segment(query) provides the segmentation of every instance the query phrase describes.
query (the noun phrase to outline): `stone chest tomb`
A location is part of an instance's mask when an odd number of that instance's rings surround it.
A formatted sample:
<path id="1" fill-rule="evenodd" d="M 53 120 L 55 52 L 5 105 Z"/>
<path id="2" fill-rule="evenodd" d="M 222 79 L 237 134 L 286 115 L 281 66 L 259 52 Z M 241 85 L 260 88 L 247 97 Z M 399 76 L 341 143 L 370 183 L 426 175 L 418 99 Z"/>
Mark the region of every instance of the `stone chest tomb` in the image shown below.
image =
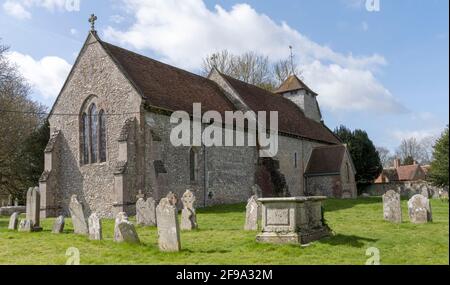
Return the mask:
<path id="1" fill-rule="evenodd" d="M 269 198 L 261 198 L 257 200 L 262 203 L 262 232 L 256 238 L 257 242 L 270 243 L 281 243 L 304 244 L 330 235 L 330 230 L 323 220 L 322 203 L 326 198 L 321 196 L 312 196 L 310 197 Z"/>

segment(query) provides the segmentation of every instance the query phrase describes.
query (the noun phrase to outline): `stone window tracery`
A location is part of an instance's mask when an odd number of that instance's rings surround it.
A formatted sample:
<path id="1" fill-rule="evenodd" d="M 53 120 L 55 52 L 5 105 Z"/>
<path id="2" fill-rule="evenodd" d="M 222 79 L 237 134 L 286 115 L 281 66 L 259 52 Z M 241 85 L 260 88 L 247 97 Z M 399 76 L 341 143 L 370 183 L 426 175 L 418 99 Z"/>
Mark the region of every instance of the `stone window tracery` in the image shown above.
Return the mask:
<path id="1" fill-rule="evenodd" d="M 95 102 L 91 102 L 83 111 L 80 122 L 81 126 L 80 131 L 80 142 L 81 163 L 82 165 L 102 162 L 106 162 L 106 116 L 103 109 L 99 110 Z"/>

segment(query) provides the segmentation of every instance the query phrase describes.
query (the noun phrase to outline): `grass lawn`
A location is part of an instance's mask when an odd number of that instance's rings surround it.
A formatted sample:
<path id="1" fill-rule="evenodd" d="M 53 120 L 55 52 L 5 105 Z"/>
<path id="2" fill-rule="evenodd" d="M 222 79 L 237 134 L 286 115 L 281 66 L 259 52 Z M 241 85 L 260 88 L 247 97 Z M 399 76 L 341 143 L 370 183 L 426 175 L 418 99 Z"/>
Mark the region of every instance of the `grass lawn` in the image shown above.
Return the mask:
<path id="1" fill-rule="evenodd" d="M 182 251 L 177 253 L 162 253 L 158 251 L 156 227 L 136 227 L 143 245 L 120 244 L 113 242 L 114 220 L 103 220 L 104 241 L 89 241 L 87 237 L 74 235 L 70 219 L 66 219 L 65 233 L 57 235 L 50 233 L 54 218 L 41 221 L 45 231 L 37 233 L 24 233 L 7 231 L 9 217 L 0 217 L 0 264 L 65 264 L 67 258 L 65 254 L 69 247 L 79 248 L 81 264 L 350 264 L 363 265 L 368 257 L 365 254 L 368 247 L 375 247 L 380 250 L 381 264 L 449 264 L 449 203 L 432 199 L 433 223 L 418 225 L 411 224 L 408 219 L 406 201 L 402 201 L 404 223 L 399 225 L 391 224 L 382 220 L 382 207 L 381 198 L 374 197 L 355 200 L 328 200 L 325 205 L 325 217 L 335 236 L 317 241 L 305 247 L 290 245 L 259 244 L 255 242 L 256 232 L 247 232 L 242 230 L 245 216 L 245 205 L 241 204 L 198 209 L 198 221 L 200 230 L 181 233 Z"/>

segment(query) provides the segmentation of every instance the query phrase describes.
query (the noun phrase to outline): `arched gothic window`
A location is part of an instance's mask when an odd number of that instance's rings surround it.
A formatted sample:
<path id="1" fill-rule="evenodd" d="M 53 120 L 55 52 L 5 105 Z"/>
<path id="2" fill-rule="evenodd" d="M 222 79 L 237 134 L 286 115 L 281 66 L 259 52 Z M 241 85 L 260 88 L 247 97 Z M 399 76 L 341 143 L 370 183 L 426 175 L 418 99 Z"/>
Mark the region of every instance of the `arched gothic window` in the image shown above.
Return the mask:
<path id="1" fill-rule="evenodd" d="M 100 162 L 105 162 L 106 160 L 106 121 L 105 114 L 103 110 L 100 110 L 99 115 L 99 156 Z"/>
<path id="2" fill-rule="evenodd" d="M 89 153 L 88 149 L 89 143 L 89 120 L 87 114 L 84 112 L 82 115 L 82 120 L 81 124 L 82 130 L 82 139 L 81 137 L 82 145 L 81 144 L 82 151 L 82 163 L 85 164 L 89 163 Z"/>
<path id="3" fill-rule="evenodd" d="M 195 148 L 191 148 L 189 154 L 189 158 L 190 168 L 189 166 L 190 172 L 190 181 L 195 183 L 198 179 L 198 156 L 197 152 Z"/>
<path id="4" fill-rule="evenodd" d="M 86 110 L 82 113 L 81 118 L 81 145 L 81 164 L 87 164 L 101 162 L 106 162 L 106 117 L 105 113 L 103 109 L 98 110 L 95 103 L 91 103 Z"/>

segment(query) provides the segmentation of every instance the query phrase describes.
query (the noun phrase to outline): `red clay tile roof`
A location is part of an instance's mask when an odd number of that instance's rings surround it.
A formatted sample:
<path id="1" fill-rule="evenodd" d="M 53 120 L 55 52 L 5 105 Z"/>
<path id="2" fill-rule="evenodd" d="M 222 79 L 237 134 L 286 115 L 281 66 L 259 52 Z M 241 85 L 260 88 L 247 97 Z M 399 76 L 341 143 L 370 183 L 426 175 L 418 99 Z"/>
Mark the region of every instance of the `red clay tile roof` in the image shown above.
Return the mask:
<path id="1" fill-rule="evenodd" d="M 202 103 L 202 111 L 215 110 L 221 113 L 225 111 L 232 111 L 236 109 L 232 104 L 223 94 L 217 84 L 210 80 L 203 77 L 157 61 L 102 41 L 102 45 L 116 61 L 142 93 L 142 94 L 149 105 L 172 111 L 182 110 L 192 114 L 193 103 Z"/>
<path id="2" fill-rule="evenodd" d="M 317 95 L 317 93 L 316 93 L 309 88 L 304 82 L 295 75 L 291 75 L 286 79 L 274 93 L 278 93 L 276 94 L 292 91 L 302 90 L 306 90 L 310 92 L 315 95 Z"/>
<path id="3" fill-rule="evenodd" d="M 290 134 L 295 135 L 314 140 L 335 144 L 341 144 L 339 140 L 327 127 L 320 123 L 306 117 L 301 109 L 290 100 L 250 84 L 238 80 L 226 75 L 221 74 L 228 82 L 239 94 L 246 104 L 255 112 L 262 111 L 266 111 L 268 115 L 270 111 L 278 111 L 279 131 Z"/>
<path id="4" fill-rule="evenodd" d="M 140 91 L 149 105 L 171 111 L 182 110 L 192 114 L 192 103 L 202 103 L 202 111 L 215 110 L 221 113 L 225 111 L 233 111 L 237 108 L 230 102 L 216 83 L 208 79 L 124 49 L 105 42 L 99 41 L 102 45 L 123 70 Z M 254 111 L 279 111 L 279 130 L 285 133 L 295 135 L 309 139 L 335 144 L 340 143 L 339 139 L 324 125 L 306 117 L 299 107 L 288 99 L 265 90 L 224 75 L 225 77 L 246 103 Z"/>
<path id="5" fill-rule="evenodd" d="M 396 169 L 398 174 L 398 180 L 403 181 L 408 181 L 422 179 L 424 178 L 425 174 L 419 164 L 414 164 L 416 165 L 405 165 L 401 166 Z"/>
<path id="6" fill-rule="evenodd" d="M 335 145 L 331 146 L 327 146 L 317 147 L 313 149 L 304 175 L 324 174 L 328 174 L 339 173 L 341 168 L 343 158 L 346 150 L 344 145 Z"/>

